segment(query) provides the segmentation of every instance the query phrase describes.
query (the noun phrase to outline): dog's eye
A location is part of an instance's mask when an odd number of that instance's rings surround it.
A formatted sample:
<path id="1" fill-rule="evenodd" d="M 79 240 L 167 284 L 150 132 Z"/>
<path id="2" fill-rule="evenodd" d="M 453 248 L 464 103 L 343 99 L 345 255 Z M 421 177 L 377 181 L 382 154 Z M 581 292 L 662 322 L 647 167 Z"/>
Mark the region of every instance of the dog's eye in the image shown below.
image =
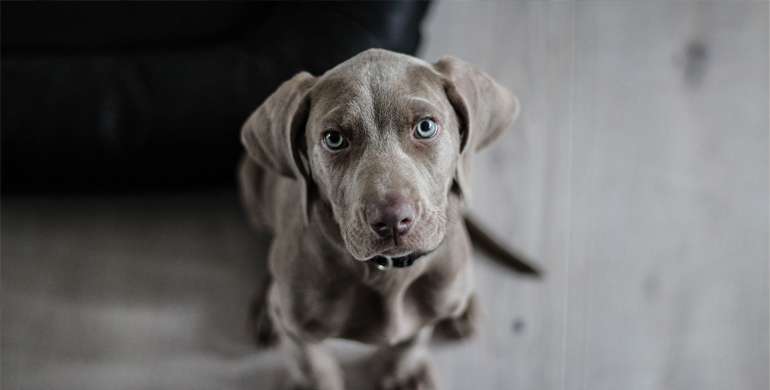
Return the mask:
<path id="1" fill-rule="evenodd" d="M 416 134 L 418 138 L 424 138 L 422 139 L 430 138 L 436 134 L 437 128 L 437 124 L 433 120 L 429 119 L 423 119 L 417 126 L 415 130 L 415 134 Z"/>
<path id="2" fill-rule="evenodd" d="M 329 131 L 324 134 L 324 142 L 329 149 L 335 150 L 344 148 L 347 144 L 346 140 L 340 132 L 334 131 Z"/>

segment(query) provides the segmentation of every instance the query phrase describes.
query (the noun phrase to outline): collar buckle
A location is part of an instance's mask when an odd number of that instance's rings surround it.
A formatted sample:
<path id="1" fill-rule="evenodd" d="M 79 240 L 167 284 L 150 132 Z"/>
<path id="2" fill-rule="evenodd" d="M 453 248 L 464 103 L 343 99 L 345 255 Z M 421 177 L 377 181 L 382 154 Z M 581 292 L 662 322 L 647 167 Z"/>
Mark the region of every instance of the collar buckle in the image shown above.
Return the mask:
<path id="1" fill-rule="evenodd" d="M 393 261 L 391 257 L 385 256 L 377 256 L 372 259 L 373 261 L 376 265 L 378 269 L 383 271 L 388 269 L 393 268 Z"/>

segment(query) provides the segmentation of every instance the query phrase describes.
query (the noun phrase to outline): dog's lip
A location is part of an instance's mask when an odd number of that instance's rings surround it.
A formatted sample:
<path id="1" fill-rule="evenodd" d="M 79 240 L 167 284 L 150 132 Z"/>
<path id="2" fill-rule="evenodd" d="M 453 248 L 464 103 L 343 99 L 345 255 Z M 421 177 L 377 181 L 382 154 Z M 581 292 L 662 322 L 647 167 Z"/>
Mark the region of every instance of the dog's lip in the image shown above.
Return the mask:
<path id="1" fill-rule="evenodd" d="M 406 256 L 417 251 L 416 249 L 408 247 L 400 246 L 394 246 L 388 249 L 380 251 L 377 255 L 385 256 L 390 257 L 399 257 Z"/>
<path id="2" fill-rule="evenodd" d="M 395 246 L 392 241 L 389 243 L 383 243 L 368 251 L 360 257 L 356 256 L 357 259 L 361 261 L 367 261 L 379 256 L 395 258 L 400 257 L 407 256 L 413 253 L 422 251 L 421 249 L 416 247 L 404 245 Z"/>
<path id="3" fill-rule="evenodd" d="M 426 248 L 422 248 L 417 246 L 402 242 L 397 245 L 394 243 L 392 239 L 384 239 L 375 245 L 368 258 L 379 256 L 394 257 L 400 257 L 408 255 L 415 252 L 426 251 Z"/>

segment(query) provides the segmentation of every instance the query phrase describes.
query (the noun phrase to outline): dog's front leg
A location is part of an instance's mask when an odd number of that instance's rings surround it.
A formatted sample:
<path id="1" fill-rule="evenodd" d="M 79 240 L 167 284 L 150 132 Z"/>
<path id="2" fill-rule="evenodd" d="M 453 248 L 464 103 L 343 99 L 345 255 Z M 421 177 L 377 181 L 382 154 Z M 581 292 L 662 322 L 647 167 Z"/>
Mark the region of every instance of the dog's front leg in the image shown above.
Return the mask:
<path id="1" fill-rule="evenodd" d="M 322 345 L 321 340 L 306 336 L 297 326 L 292 326 L 281 316 L 282 310 L 278 309 L 276 298 L 276 287 L 270 290 L 270 315 L 286 358 L 290 378 L 285 388 L 292 390 L 344 390 L 344 383 L 341 369 L 335 357 Z"/>
<path id="2" fill-rule="evenodd" d="M 433 326 L 426 326 L 411 338 L 393 346 L 383 347 L 373 356 L 373 365 L 380 379 L 378 383 L 379 388 L 383 390 L 430 390 L 436 388 L 436 379 L 431 358 L 428 350 L 428 346 L 433 330 Z"/>
<path id="3" fill-rule="evenodd" d="M 334 356 L 319 342 L 309 342 L 296 335 L 291 335 L 280 326 L 278 332 L 283 350 L 286 356 L 288 370 L 290 375 L 290 380 L 286 387 L 287 389 L 296 390 L 344 390 L 342 371 Z"/>

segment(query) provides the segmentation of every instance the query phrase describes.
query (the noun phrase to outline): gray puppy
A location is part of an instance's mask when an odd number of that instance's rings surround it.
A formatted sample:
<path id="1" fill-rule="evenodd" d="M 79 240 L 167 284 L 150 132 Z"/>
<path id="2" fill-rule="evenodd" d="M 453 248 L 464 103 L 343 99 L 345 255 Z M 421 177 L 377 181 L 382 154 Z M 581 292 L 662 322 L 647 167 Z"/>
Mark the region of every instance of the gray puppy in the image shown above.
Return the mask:
<path id="1" fill-rule="evenodd" d="M 471 164 L 474 152 L 489 144 L 506 129 L 519 111 L 515 97 L 476 68 L 450 57 L 433 64 L 389 51 L 372 49 L 358 55 L 318 77 L 302 72 L 286 82 L 253 113 L 242 128 L 242 140 L 248 152 L 241 165 L 240 184 L 245 209 L 254 226 L 275 236 L 269 254 L 270 281 L 266 286 L 264 301 L 256 301 L 253 317 L 258 343 L 269 344 L 279 338 L 288 358 L 291 389 L 344 389 L 340 367 L 321 343 L 326 338 L 344 338 L 381 346 L 374 358 L 378 366 L 379 384 L 384 389 L 431 389 L 437 386 L 426 347 L 434 327 L 455 338 L 468 337 L 478 325 L 478 309 L 473 293 L 471 246 L 459 204 L 471 200 Z"/>

